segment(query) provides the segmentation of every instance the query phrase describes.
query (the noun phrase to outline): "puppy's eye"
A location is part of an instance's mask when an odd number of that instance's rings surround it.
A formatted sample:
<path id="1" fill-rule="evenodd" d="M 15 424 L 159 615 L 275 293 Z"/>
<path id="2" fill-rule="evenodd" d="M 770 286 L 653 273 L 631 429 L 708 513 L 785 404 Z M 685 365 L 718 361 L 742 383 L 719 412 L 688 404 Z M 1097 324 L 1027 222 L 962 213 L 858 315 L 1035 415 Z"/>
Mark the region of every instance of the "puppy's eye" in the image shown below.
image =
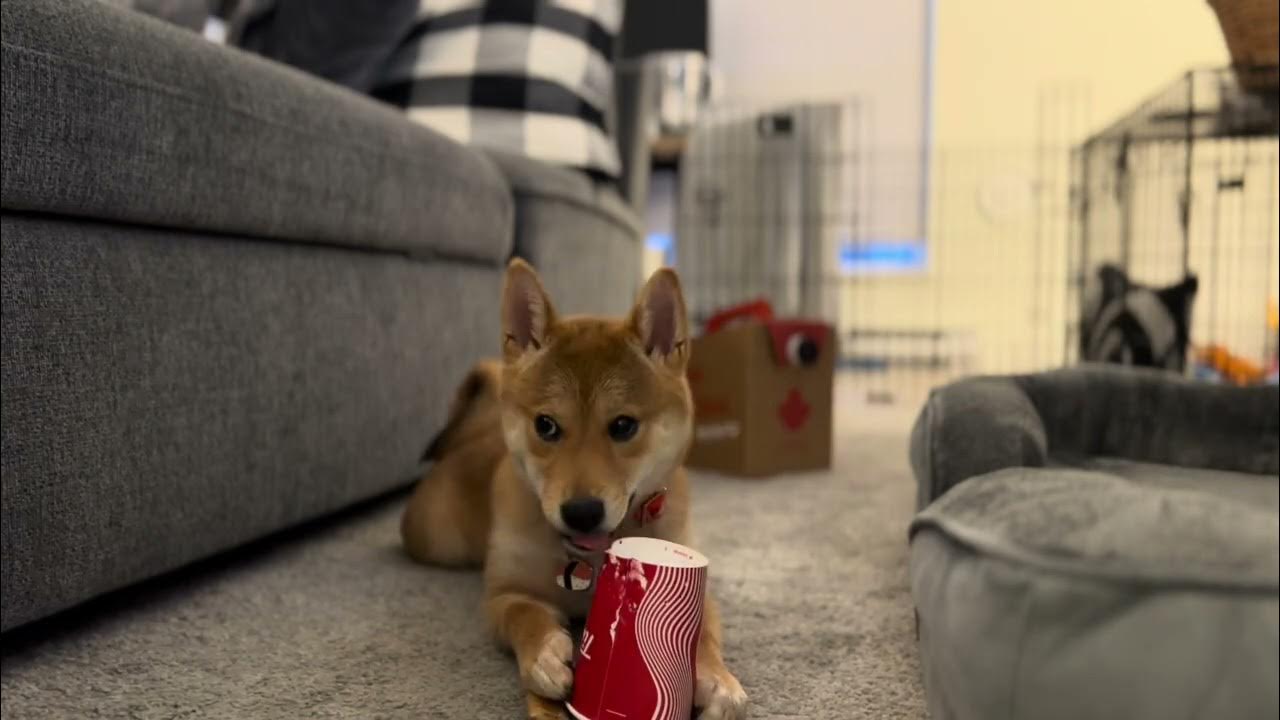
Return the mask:
<path id="1" fill-rule="evenodd" d="M 540 414 L 534 419 L 534 429 L 539 438 L 547 442 L 555 442 L 560 439 L 562 432 L 560 427 L 556 421 L 548 415 Z"/>
<path id="2" fill-rule="evenodd" d="M 616 442 L 624 442 L 633 438 L 638 430 L 639 422 L 634 418 L 629 416 L 621 415 L 611 420 L 607 428 L 610 438 Z"/>

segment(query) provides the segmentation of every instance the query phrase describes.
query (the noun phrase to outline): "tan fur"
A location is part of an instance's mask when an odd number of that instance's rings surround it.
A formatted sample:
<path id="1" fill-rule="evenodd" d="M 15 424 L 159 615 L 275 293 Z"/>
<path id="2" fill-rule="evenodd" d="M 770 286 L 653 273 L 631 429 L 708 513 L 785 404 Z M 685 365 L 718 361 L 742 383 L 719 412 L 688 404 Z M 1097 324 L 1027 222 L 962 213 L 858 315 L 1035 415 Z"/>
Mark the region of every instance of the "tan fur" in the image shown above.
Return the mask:
<path id="1" fill-rule="evenodd" d="M 568 557 L 559 509 L 564 500 L 589 495 L 605 501 L 605 525 L 614 537 L 641 534 L 689 543 L 688 478 L 680 466 L 691 439 L 692 405 L 685 376 L 689 347 L 684 302 L 675 272 L 661 269 L 649 280 L 629 318 L 559 318 L 532 268 L 518 259 L 508 268 L 503 294 L 503 362 L 477 365 L 457 395 L 447 428 L 433 445 L 435 463 L 410 500 L 401 525 L 407 551 L 420 562 L 449 565 L 484 564 L 487 620 L 500 643 L 514 651 L 531 718 L 561 718 L 561 704 L 571 690 L 573 646 L 566 627 L 568 619 L 585 617 L 591 594 L 561 589 L 553 579 Z M 746 694 L 722 661 L 718 607 L 708 598 L 698 651 L 695 701 L 706 720 L 745 718 Z M 662 517 L 640 528 L 630 516 L 630 501 L 664 488 L 667 495 Z M 639 419 L 639 430 L 631 440 L 616 442 L 605 432 L 609 422 L 621 414 Z M 543 441 L 534 430 L 534 418 L 542 413 L 554 417 L 564 433 L 557 442 Z"/>
<path id="2" fill-rule="evenodd" d="M 434 462 L 424 479 L 418 483 L 402 517 L 401 534 L 407 552 L 419 562 L 450 566 L 481 566 L 490 528 L 490 478 L 505 449 L 499 424 L 497 397 L 500 364 L 490 360 L 475 366 L 461 386 L 451 408 L 449 422 L 427 452 Z"/>

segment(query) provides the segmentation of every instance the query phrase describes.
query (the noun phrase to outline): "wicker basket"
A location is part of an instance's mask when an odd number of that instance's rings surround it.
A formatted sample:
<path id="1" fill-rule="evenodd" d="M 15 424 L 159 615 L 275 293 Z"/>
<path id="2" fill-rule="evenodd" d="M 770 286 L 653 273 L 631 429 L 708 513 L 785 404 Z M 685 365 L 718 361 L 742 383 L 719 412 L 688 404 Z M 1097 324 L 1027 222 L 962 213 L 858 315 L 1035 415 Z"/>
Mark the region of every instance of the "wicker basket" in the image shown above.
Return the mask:
<path id="1" fill-rule="evenodd" d="M 1280 90 L 1280 11 L 1276 0 L 1208 0 L 1219 20 L 1239 83 L 1246 91 L 1275 93 Z"/>

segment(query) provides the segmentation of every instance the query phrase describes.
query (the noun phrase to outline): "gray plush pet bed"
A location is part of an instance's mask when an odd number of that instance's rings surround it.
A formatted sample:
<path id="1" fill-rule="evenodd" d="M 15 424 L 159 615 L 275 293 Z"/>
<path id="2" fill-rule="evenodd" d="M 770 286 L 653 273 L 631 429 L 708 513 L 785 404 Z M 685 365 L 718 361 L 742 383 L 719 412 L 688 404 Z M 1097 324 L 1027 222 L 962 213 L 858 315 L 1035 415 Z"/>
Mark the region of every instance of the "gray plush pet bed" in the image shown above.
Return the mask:
<path id="1" fill-rule="evenodd" d="M 1275 718 L 1278 710 L 1280 496 L 1278 492 L 1280 395 L 1275 387 L 1242 389 L 1193 384 L 1164 374 L 1107 367 L 1086 367 L 1030 376 L 966 380 L 933 392 L 913 431 L 912 458 L 921 510 L 911 527 L 911 577 L 923 671 L 932 718 L 993 720 L 1004 718 L 1066 719 Z"/>

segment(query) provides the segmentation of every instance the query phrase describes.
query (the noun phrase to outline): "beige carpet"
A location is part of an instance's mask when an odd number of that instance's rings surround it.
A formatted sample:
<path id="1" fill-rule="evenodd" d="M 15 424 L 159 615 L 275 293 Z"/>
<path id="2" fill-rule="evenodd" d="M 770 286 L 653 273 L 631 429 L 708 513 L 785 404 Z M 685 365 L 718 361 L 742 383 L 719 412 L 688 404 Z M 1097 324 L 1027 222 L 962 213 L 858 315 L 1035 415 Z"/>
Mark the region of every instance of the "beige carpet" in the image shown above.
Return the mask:
<path id="1" fill-rule="evenodd" d="M 29 632 L 4 636 L 0 710 L 6 720 L 64 718 L 520 718 L 514 666 L 488 642 L 479 620 L 480 582 L 477 574 L 431 570 L 411 564 L 398 550 L 398 498 L 274 540 L 106 599 Z M 752 718 L 916 718 L 924 716 L 906 568 L 906 526 L 913 507 L 913 486 L 906 467 L 903 416 L 883 417 L 845 397 L 835 469 L 830 473 L 748 481 L 701 475 L 695 482 L 700 545 L 712 559 L 713 587 L 723 600 L 728 660 L 752 695 Z"/>

